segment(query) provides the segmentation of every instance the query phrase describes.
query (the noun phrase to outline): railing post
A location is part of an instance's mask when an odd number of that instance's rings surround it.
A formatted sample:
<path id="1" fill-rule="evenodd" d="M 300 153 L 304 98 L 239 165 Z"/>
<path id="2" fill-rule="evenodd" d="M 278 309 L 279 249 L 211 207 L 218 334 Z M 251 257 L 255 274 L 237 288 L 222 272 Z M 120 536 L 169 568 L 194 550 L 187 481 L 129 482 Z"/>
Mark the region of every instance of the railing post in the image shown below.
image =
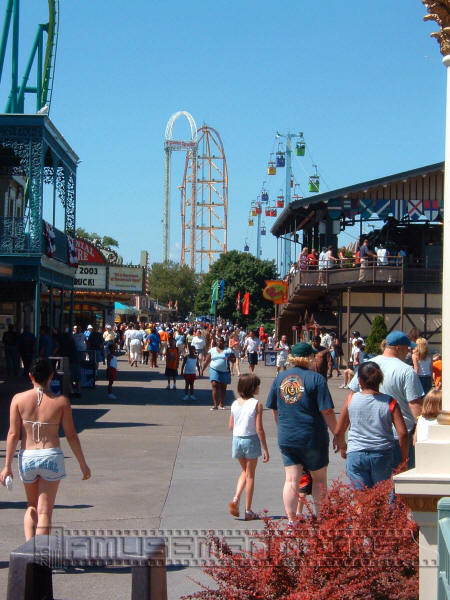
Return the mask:
<path id="1" fill-rule="evenodd" d="M 446 542 L 444 532 L 447 531 L 450 535 L 450 498 L 446 497 L 440 499 L 438 503 L 438 587 L 438 600 L 449 600 L 450 596 L 450 577 L 449 550 Z"/>

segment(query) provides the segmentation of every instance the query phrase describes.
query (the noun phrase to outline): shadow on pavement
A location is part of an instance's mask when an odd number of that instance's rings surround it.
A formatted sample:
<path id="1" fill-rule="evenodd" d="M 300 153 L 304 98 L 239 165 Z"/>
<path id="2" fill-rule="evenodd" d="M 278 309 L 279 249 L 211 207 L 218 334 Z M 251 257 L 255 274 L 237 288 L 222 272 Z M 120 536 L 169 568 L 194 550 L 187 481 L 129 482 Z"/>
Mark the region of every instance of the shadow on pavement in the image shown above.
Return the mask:
<path id="1" fill-rule="evenodd" d="M 10 501 L 2 502 L 0 500 L 0 510 L 5 509 L 26 509 L 28 506 L 27 502 L 22 501 L 14 502 Z M 93 508 L 93 505 L 84 504 L 70 505 L 63 505 L 55 504 L 55 509 L 82 509 Z"/>
<path id="2" fill-rule="evenodd" d="M 97 421 L 109 411 L 109 409 L 74 408 L 72 410 L 75 427 L 78 433 L 86 429 L 101 429 L 116 428 L 139 427 L 157 426 L 157 424 L 151 423 L 127 422 L 115 422 Z M 65 437 L 61 427 L 60 436 Z"/>
<path id="3" fill-rule="evenodd" d="M 179 385 L 176 390 L 156 389 L 144 389 L 137 387 L 127 387 L 126 392 L 127 398 L 133 398 L 130 402 L 122 398 L 126 395 L 120 388 L 117 391 L 118 400 L 110 402 L 113 404 L 119 403 L 125 403 L 145 405 L 172 406 L 212 406 L 212 398 L 211 391 L 202 389 L 198 390 L 194 389 L 195 400 L 183 400 L 184 394 L 184 385 Z M 227 390 L 225 404 L 229 408 L 235 397 L 233 390 Z"/>

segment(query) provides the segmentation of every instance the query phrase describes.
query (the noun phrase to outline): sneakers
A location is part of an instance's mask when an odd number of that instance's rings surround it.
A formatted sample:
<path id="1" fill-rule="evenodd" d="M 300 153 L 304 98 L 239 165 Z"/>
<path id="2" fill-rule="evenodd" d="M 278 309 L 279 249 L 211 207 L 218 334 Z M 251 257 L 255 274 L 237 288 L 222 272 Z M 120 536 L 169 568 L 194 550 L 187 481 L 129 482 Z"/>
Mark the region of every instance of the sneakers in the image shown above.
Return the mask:
<path id="1" fill-rule="evenodd" d="M 178 389 L 176 387 L 176 384 L 174 384 L 172 389 L 174 390 Z"/>
<path id="2" fill-rule="evenodd" d="M 191 396 L 190 394 L 190 398 L 191 400 L 195 400 L 198 398 L 194 397 L 196 396 L 192 394 Z"/>
<path id="3" fill-rule="evenodd" d="M 170 388 L 170 384 L 168 384 L 165 389 L 168 390 L 172 389 Z"/>
<path id="4" fill-rule="evenodd" d="M 116 400 L 117 398 L 118 397 L 111 393 L 107 395 L 107 398 L 110 400 Z"/>
<path id="5" fill-rule="evenodd" d="M 190 396 L 187 394 L 185 394 L 182 399 L 183 401 L 187 401 L 190 400 Z"/>
<path id="6" fill-rule="evenodd" d="M 346 384 L 342 384 L 338 386 L 340 389 L 348 389 L 348 386 Z"/>
<path id="7" fill-rule="evenodd" d="M 251 510 L 245 510 L 245 521 L 254 520 L 259 519 L 259 515 Z"/>

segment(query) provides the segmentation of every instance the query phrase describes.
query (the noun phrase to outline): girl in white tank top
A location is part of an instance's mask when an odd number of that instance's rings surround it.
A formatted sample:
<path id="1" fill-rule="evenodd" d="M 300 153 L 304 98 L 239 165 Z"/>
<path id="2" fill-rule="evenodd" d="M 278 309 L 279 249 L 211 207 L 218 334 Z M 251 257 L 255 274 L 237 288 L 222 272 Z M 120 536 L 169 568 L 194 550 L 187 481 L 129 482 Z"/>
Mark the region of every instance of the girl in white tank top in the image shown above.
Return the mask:
<path id="1" fill-rule="evenodd" d="M 250 373 L 239 376 L 238 388 L 239 398 L 232 403 L 229 427 L 233 432 L 232 451 L 232 457 L 239 461 L 241 468 L 241 473 L 238 480 L 234 498 L 229 504 L 229 512 L 234 516 L 239 517 L 239 503 L 240 497 L 245 487 L 246 499 L 245 520 L 258 519 L 258 515 L 251 510 L 255 472 L 258 458 L 263 453 L 263 462 L 268 462 L 269 456 L 265 435 L 262 422 L 262 415 L 263 407 L 256 397 L 259 391 L 260 379 L 256 375 Z"/>

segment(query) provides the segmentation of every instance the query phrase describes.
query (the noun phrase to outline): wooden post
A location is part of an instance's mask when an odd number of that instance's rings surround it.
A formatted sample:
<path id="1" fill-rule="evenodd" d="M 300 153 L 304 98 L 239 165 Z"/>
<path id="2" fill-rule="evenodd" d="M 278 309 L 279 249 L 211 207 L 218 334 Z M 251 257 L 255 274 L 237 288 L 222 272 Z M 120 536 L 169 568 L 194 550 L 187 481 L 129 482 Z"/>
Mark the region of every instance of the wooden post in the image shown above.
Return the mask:
<path id="1" fill-rule="evenodd" d="M 400 328 L 402 332 L 404 329 L 404 287 L 402 284 L 400 291 Z"/>
<path id="2" fill-rule="evenodd" d="M 351 352 L 350 331 L 350 315 L 351 293 L 351 289 L 349 286 L 347 289 L 347 345 L 348 349 L 347 362 L 350 360 L 351 356 Z"/>

